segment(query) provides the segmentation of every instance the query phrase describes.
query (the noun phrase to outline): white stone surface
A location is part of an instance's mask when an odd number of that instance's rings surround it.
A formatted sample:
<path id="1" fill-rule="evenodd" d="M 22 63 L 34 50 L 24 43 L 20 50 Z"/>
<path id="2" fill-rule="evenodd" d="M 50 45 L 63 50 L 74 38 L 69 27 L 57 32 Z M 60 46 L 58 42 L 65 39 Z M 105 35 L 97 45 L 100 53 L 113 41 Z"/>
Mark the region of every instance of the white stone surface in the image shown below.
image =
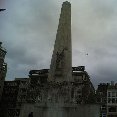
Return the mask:
<path id="1" fill-rule="evenodd" d="M 62 6 L 61 11 L 59 22 L 58 28 L 56 36 L 56 40 L 55 42 L 54 49 L 51 62 L 49 74 L 49 81 L 63 82 L 64 81 L 72 81 L 72 56 L 71 39 L 71 4 L 68 2 L 64 2 Z"/>
<path id="2" fill-rule="evenodd" d="M 85 105 L 87 104 L 83 105 L 73 104 L 74 105 L 70 104 L 65 105 L 55 104 L 48 104 L 50 105 L 43 103 L 45 104 L 29 105 L 24 105 L 23 109 L 22 109 L 20 117 L 28 117 L 28 115 L 31 111 L 32 112 L 34 113 L 34 117 L 99 117 L 100 113 L 100 106 L 98 105 Z"/>

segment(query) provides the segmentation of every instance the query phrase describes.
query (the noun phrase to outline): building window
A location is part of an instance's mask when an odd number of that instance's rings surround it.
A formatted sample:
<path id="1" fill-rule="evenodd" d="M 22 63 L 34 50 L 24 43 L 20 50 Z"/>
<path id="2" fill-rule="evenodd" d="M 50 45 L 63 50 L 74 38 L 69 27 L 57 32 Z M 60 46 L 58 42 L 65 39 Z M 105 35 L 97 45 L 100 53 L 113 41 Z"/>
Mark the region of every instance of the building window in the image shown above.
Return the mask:
<path id="1" fill-rule="evenodd" d="M 110 112 L 116 112 L 116 107 L 109 107 L 108 110 Z"/>
<path id="2" fill-rule="evenodd" d="M 102 117 L 106 117 L 106 113 L 102 113 Z"/>
<path id="3" fill-rule="evenodd" d="M 108 92 L 108 97 L 111 97 L 111 92 Z"/>
<path id="4" fill-rule="evenodd" d="M 115 98 L 113 98 L 112 101 L 112 103 L 115 103 Z"/>
<path id="5" fill-rule="evenodd" d="M 108 98 L 108 103 L 111 103 L 111 98 Z"/>
<path id="6" fill-rule="evenodd" d="M 116 93 L 114 92 L 112 92 L 112 97 L 115 97 L 116 95 Z"/>
<path id="7" fill-rule="evenodd" d="M 80 98 L 83 96 L 79 95 L 77 96 Z"/>

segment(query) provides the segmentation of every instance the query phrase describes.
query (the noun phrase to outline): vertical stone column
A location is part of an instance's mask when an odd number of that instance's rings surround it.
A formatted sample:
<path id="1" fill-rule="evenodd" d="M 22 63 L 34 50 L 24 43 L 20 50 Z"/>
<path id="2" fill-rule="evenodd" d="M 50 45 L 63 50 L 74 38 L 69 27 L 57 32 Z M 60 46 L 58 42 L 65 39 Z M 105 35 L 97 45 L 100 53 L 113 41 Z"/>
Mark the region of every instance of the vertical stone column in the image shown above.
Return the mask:
<path id="1" fill-rule="evenodd" d="M 51 62 L 49 74 L 49 76 L 48 80 L 51 81 L 59 82 L 68 81 L 72 81 L 72 55 L 71 38 L 71 5 L 67 0 L 65 3 L 64 1 L 62 5 L 61 12 L 59 22 L 58 29 L 57 31 L 55 43 L 52 57 Z"/>

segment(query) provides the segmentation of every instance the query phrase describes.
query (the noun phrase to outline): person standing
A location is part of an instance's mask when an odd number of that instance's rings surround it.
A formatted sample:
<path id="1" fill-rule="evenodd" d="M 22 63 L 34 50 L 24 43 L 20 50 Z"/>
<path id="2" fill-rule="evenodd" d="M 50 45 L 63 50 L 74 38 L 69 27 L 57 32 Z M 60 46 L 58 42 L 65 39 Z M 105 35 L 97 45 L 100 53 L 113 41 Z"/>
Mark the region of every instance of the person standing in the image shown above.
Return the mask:
<path id="1" fill-rule="evenodd" d="M 29 113 L 28 117 L 33 117 L 33 112 L 32 112 L 30 113 Z"/>

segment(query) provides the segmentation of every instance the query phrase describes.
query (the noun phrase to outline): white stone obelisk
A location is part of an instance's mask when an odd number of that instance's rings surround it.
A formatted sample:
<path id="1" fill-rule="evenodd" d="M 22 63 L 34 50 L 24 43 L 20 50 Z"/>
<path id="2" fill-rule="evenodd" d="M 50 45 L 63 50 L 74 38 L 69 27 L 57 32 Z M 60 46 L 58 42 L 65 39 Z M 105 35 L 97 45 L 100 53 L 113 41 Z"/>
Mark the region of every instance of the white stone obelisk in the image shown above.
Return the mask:
<path id="1" fill-rule="evenodd" d="M 71 41 L 71 5 L 67 0 L 65 3 L 64 1 L 62 5 L 61 12 L 59 22 L 58 28 L 57 32 L 56 37 L 54 48 L 53 54 L 52 56 L 50 68 L 48 80 L 51 81 L 59 82 L 68 81 L 72 81 L 72 49 L 71 44 L 72 46 Z"/>

